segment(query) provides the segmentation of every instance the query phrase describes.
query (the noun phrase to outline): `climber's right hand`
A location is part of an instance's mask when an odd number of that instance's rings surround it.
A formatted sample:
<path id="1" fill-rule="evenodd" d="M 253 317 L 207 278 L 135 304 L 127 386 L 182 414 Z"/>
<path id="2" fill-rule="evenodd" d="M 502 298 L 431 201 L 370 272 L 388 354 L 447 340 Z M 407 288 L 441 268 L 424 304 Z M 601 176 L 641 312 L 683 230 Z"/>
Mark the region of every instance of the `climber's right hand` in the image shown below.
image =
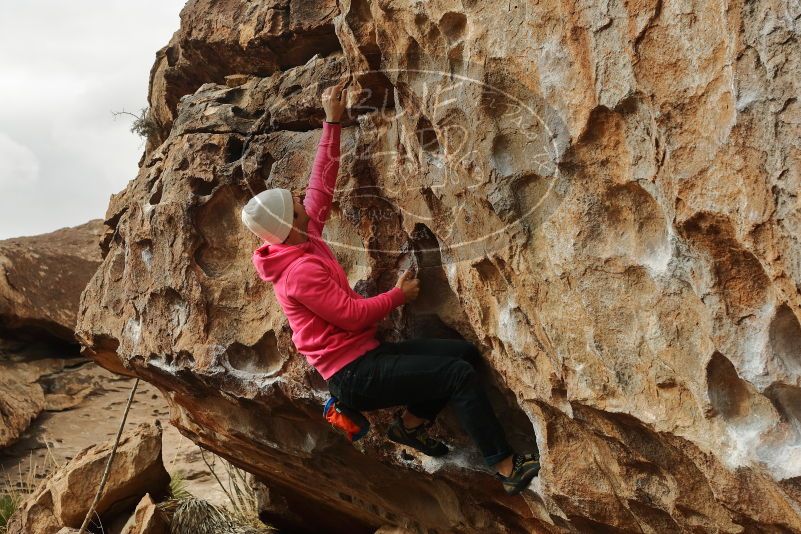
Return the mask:
<path id="1" fill-rule="evenodd" d="M 349 75 L 339 81 L 336 85 L 328 87 L 324 90 L 321 98 L 326 117 L 326 121 L 333 122 L 340 121 L 342 115 L 347 106 L 349 88 L 344 88 L 349 80 Z"/>
<path id="2" fill-rule="evenodd" d="M 405 301 L 408 302 L 415 300 L 418 296 L 420 283 L 419 279 L 413 277 L 414 275 L 411 270 L 407 270 L 402 273 L 397 282 L 396 287 L 400 287 L 403 291 L 405 296 Z"/>

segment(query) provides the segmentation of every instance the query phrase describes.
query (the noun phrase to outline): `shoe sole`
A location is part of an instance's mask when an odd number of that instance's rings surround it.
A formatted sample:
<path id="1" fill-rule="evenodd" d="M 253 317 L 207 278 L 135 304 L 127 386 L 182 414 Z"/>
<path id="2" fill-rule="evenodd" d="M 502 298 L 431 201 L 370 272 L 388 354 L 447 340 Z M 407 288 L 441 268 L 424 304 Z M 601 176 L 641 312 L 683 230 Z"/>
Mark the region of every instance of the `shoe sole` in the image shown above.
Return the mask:
<path id="1" fill-rule="evenodd" d="M 387 435 L 388 439 L 394 442 L 399 444 L 408 446 L 430 457 L 440 457 L 445 455 L 450 451 L 446 449 L 443 453 L 437 454 L 433 454 L 424 450 L 418 448 L 415 444 L 407 442 L 402 440 L 402 438 L 398 438 L 392 434 L 391 430 Z"/>
<path id="2" fill-rule="evenodd" d="M 532 467 L 520 480 L 514 483 L 509 483 L 505 482 L 503 483 L 506 493 L 510 495 L 517 495 L 529 486 L 531 482 L 539 473 L 541 467 Z"/>

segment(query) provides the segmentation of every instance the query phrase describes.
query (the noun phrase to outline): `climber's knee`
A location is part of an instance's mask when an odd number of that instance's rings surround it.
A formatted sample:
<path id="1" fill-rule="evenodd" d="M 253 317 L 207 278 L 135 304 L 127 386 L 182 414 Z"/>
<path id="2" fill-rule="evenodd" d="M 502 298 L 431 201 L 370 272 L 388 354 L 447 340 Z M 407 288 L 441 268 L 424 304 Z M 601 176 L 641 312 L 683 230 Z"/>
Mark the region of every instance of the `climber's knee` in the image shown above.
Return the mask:
<path id="1" fill-rule="evenodd" d="M 476 369 L 478 369 L 479 363 L 482 358 L 482 354 L 476 345 L 472 342 L 466 341 L 466 344 L 463 355 L 463 358 L 467 361 Z"/>
<path id="2" fill-rule="evenodd" d="M 478 383 L 478 376 L 476 371 L 472 364 L 465 360 L 461 359 L 455 359 L 449 364 L 448 371 L 451 384 L 454 389 L 457 389 L 465 387 L 470 387 Z"/>

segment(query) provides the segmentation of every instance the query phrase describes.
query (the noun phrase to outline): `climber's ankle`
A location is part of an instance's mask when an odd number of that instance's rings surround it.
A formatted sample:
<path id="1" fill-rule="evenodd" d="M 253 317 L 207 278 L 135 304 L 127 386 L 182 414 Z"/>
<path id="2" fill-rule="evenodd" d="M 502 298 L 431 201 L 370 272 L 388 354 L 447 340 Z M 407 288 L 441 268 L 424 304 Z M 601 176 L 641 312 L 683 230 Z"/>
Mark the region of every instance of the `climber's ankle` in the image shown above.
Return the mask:
<path id="1" fill-rule="evenodd" d="M 502 475 L 507 477 L 511 475 L 513 466 L 513 455 L 509 455 L 509 456 L 500 462 L 495 465 L 495 469 Z"/>
<path id="2" fill-rule="evenodd" d="M 426 419 L 420 418 L 411 414 L 407 409 L 402 416 L 402 421 L 404 426 L 406 430 L 411 430 L 419 426 L 427 421 Z"/>

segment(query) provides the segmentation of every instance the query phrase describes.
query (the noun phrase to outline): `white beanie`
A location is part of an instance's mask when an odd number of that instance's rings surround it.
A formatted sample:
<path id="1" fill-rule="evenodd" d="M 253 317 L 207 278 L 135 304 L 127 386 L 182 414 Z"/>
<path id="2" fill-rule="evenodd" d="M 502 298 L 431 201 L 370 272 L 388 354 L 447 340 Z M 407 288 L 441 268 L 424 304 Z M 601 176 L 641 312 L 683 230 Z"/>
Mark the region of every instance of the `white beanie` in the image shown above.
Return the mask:
<path id="1" fill-rule="evenodd" d="M 244 224 L 256 235 L 271 244 L 282 243 L 287 237 L 291 230 L 293 225 L 294 205 L 291 191 L 281 188 L 274 188 L 262 192 L 251 198 L 241 211 L 241 218 Z"/>

